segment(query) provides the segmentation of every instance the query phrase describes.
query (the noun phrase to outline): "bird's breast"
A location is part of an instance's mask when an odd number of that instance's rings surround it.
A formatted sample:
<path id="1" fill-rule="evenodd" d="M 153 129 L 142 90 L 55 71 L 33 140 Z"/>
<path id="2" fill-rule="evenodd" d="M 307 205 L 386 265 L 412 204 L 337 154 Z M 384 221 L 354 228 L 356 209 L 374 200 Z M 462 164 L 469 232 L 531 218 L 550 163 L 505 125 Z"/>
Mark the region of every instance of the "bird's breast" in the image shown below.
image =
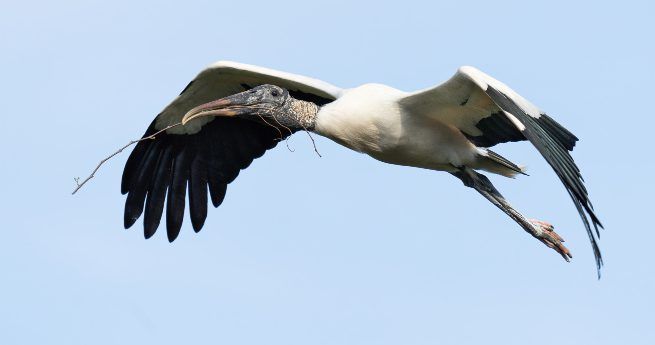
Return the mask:
<path id="1" fill-rule="evenodd" d="M 347 102 L 348 100 L 341 99 L 321 108 L 317 116 L 315 131 L 353 150 L 364 153 L 384 152 L 388 147 L 395 145 L 400 137 L 399 118 L 400 114 L 398 109 L 394 109 L 394 105 L 381 102 L 371 104 L 367 103 Z"/>

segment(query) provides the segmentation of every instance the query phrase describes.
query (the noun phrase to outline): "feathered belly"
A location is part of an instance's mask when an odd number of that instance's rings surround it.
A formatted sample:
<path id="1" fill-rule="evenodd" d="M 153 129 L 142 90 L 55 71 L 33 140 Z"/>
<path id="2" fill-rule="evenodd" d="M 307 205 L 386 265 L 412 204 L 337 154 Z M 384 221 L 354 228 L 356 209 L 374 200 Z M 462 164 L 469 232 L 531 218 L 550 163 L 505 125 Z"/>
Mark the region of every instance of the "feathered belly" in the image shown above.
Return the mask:
<path id="1" fill-rule="evenodd" d="M 387 163 L 437 170 L 452 171 L 455 167 L 474 164 L 477 156 L 477 149 L 458 129 L 433 121 L 422 123 L 406 123 L 401 132 L 394 136 L 380 136 L 379 150 L 367 152 L 371 157 Z"/>

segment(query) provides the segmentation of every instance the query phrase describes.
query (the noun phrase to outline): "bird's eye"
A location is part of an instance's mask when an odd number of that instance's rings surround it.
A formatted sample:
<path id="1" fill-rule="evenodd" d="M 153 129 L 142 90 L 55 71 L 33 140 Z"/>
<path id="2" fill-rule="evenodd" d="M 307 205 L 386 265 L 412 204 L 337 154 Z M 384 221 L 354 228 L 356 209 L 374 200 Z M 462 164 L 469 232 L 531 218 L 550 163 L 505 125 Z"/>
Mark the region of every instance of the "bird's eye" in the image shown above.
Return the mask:
<path id="1" fill-rule="evenodd" d="M 272 89 L 271 94 L 273 97 L 278 97 L 279 95 L 279 94 L 278 90 L 273 90 Z"/>

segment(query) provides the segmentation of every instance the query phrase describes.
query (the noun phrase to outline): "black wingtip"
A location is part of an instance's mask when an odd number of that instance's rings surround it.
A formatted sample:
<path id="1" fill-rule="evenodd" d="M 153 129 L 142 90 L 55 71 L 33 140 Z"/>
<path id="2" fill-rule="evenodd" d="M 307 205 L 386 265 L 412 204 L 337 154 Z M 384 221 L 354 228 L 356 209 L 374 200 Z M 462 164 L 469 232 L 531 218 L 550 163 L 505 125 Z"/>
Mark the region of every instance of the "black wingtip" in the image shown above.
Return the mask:
<path id="1" fill-rule="evenodd" d="M 210 177 L 209 182 L 210 196 L 212 205 L 216 208 L 220 206 L 224 200 L 226 193 L 227 188 L 227 184 L 223 183 L 217 182 Z"/>
<path id="2" fill-rule="evenodd" d="M 194 158 L 190 170 L 188 188 L 189 212 L 193 229 L 197 234 L 202 228 L 207 217 L 208 195 L 208 190 L 207 186 L 208 182 L 207 175 L 207 170 L 205 162 L 205 155 L 203 149 L 198 149 L 197 154 Z"/>
<path id="3" fill-rule="evenodd" d="M 138 218 L 138 215 L 137 217 L 130 215 L 127 214 L 127 211 L 124 217 L 124 228 L 127 229 L 131 228 L 134 224 Z"/>
<path id="4" fill-rule="evenodd" d="M 199 233 L 202 229 L 204 225 L 204 219 L 200 221 L 194 221 L 192 218 L 192 226 L 195 233 Z"/>
<path id="5" fill-rule="evenodd" d="M 154 231 L 149 231 L 144 229 L 144 239 L 148 240 L 149 239 L 155 234 L 156 230 Z"/>
<path id="6" fill-rule="evenodd" d="M 134 225 L 136 221 L 140 216 L 142 212 L 142 208 L 139 208 L 138 203 L 133 202 L 134 194 L 129 194 L 126 200 L 124 212 L 124 229 L 128 229 Z"/>
<path id="7" fill-rule="evenodd" d="M 567 149 L 568 151 L 572 151 L 576 144 L 579 139 L 572 133 L 567 129 L 545 113 L 541 113 L 538 121 L 541 126 L 563 147 Z"/>
<path id="8" fill-rule="evenodd" d="M 170 243 L 174 242 L 177 238 L 179 234 L 179 231 L 175 232 L 167 232 L 167 238 L 169 242 Z"/>
<path id="9" fill-rule="evenodd" d="M 601 269 L 604 264 L 604 263 L 601 255 L 599 251 L 598 254 L 596 257 L 597 275 L 597 279 L 600 280 L 601 278 Z"/>

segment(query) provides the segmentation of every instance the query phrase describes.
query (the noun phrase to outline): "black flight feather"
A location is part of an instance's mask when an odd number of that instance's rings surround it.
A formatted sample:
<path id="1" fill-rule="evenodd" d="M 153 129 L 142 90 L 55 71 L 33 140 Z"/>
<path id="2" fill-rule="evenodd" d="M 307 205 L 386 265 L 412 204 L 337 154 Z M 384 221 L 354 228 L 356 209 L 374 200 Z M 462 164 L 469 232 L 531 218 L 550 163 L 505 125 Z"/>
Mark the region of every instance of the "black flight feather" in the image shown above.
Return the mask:
<path id="1" fill-rule="evenodd" d="M 200 132 L 191 135 L 162 133 L 152 140 L 145 140 L 137 143 L 126 163 L 121 184 L 121 192 L 128 194 L 125 207 L 125 228 L 131 227 L 144 211 L 144 236 L 148 238 L 154 235 L 160 223 L 166 203 L 166 222 L 168 239 L 173 242 L 178 236 L 182 225 L 187 195 L 189 198 L 189 211 L 194 230 L 198 232 L 204 225 L 207 214 L 208 192 L 213 205 L 217 207 L 223 202 L 228 184 L 238 176 L 240 170 L 249 166 L 253 160 L 263 155 L 265 151 L 276 146 L 278 141 L 285 138 L 289 133 L 282 132 L 282 139 L 277 129 L 256 122 L 239 119 L 218 117 L 203 126 Z M 156 132 L 153 121 L 143 137 L 149 136 Z"/>
<path id="2" fill-rule="evenodd" d="M 515 116 L 526 128 L 522 131 L 524 136 L 533 144 L 551 166 L 566 188 L 573 201 L 584 224 L 592 245 L 599 274 L 603 261 L 597 241 L 599 229 L 603 227 L 595 213 L 582 179 L 579 169 L 568 152 L 573 149 L 577 139 L 573 134 L 551 118 L 543 114 L 537 118 L 529 115 L 507 96 L 489 85 L 486 92 L 493 101 L 503 110 Z M 596 232 L 592 231 L 591 224 Z"/>
<path id="3" fill-rule="evenodd" d="M 146 202 L 144 218 L 144 238 L 149 238 L 155 233 L 159 225 L 163 212 L 167 189 L 170 183 L 172 168 L 172 154 L 173 146 L 167 144 L 163 149 L 156 171 L 153 175 L 152 184 Z M 161 138 L 162 141 L 167 139 Z"/>
<path id="4" fill-rule="evenodd" d="M 207 214 L 207 205 L 208 201 L 207 194 L 207 170 L 205 164 L 205 157 L 203 151 L 198 151 L 191 164 L 189 184 L 189 207 L 191 220 L 193 228 L 197 233 L 203 227 Z"/>
<path id="5" fill-rule="evenodd" d="M 171 242 L 175 240 L 179 234 L 182 225 L 184 213 L 187 181 L 189 173 L 189 157 L 192 153 L 188 146 L 180 146 L 176 147 L 174 154 L 173 167 L 171 178 L 170 186 L 168 190 L 166 211 L 166 220 L 168 240 Z"/>

